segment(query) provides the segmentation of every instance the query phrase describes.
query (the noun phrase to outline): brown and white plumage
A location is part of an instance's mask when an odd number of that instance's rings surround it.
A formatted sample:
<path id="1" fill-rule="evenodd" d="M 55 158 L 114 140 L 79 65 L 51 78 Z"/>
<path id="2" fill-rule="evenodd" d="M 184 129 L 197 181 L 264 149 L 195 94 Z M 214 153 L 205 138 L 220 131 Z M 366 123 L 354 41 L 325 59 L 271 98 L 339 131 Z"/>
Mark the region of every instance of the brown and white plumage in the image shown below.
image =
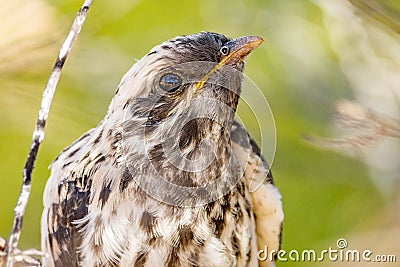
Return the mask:
<path id="1" fill-rule="evenodd" d="M 280 229 L 283 218 L 280 196 L 273 184 L 269 169 L 254 142 L 249 138 L 247 133 L 233 118 L 240 92 L 240 83 L 244 57 L 260 43 L 259 37 L 247 37 L 231 40 L 219 34 L 203 32 L 198 34 L 178 37 L 153 48 L 148 54 L 135 64 L 122 80 L 105 118 L 97 127 L 89 131 L 61 153 L 53 163 L 51 175 L 47 183 L 44 195 L 44 211 L 42 217 L 42 249 L 51 255 L 43 261 L 48 266 L 257 266 L 257 247 L 278 250 L 280 242 Z M 173 191 L 163 185 L 164 180 L 179 190 Z M 176 149 L 180 152 L 169 157 L 167 149 Z M 198 61 L 213 63 L 209 64 L 191 64 Z M 160 87 L 172 89 L 162 92 Z M 179 89 L 174 87 L 170 85 L 179 84 Z M 225 85 L 233 88 L 226 91 Z M 195 165 L 196 170 L 187 170 Z M 224 103 L 222 107 L 215 103 Z M 228 47 L 228 52 L 221 49 Z M 193 119 L 186 121 L 187 116 Z"/>

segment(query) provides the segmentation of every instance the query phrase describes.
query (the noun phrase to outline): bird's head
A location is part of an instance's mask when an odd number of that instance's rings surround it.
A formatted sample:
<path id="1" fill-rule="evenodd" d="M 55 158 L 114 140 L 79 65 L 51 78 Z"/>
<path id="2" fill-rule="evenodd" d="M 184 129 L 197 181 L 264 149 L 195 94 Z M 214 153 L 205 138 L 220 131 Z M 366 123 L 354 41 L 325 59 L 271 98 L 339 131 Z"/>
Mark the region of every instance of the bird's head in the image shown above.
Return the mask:
<path id="1" fill-rule="evenodd" d="M 147 112 L 147 125 L 156 125 L 176 116 L 187 116 L 196 106 L 200 112 L 208 109 L 207 115 L 218 121 L 232 121 L 240 93 L 242 73 L 244 65 L 244 60 L 249 53 L 261 44 L 263 38 L 255 36 L 246 36 L 232 40 L 222 35 L 208 32 L 202 32 L 197 34 L 176 37 L 155 47 L 132 67 L 130 71 L 124 76 L 119 86 L 112 108 L 116 110 L 127 109 L 138 115 L 142 115 Z M 227 107 L 221 110 L 222 105 Z"/>
<path id="2" fill-rule="evenodd" d="M 116 124 L 123 121 L 124 125 L 123 133 L 128 157 L 134 165 L 145 165 L 138 163 L 145 153 L 155 168 L 162 171 L 164 178 L 180 185 L 193 186 L 203 183 L 210 177 L 218 178 L 225 167 L 222 162 L 230 157 L 229 140 L 230 132 L 239 98 L 244 60 L 248 54 L 261 44 L 263 38 L 255 36 L 246 36 L 231 40 L 223 35 L 207 32 L 203 32 L 196 34 L 176 37 L 155 47 L 132 67 L 130 71 L 123 77 L 109 110 L 108 117 L 113 118 Z"/>

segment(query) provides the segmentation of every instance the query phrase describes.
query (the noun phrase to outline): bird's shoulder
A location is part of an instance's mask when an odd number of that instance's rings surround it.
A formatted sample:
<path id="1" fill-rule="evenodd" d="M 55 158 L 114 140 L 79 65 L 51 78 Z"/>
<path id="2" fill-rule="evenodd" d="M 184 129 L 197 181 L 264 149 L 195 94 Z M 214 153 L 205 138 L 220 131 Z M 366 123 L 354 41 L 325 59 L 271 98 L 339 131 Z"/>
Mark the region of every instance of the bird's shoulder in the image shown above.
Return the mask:
<path id="1" fill-rule="evenodd" d="M 277 188 L 275 187 L 270 168 L 263 157 L 259 148 L 255 141 L 249 135 L 242 125 L 235 121 L 233 122 L 231 133 L 232 146 L 235 156 L 241 161 L 241 165 L 245 166 L 244 171 L 244 180 L 249 190 L 251 195 L 256 225 L 256 230 L 258 249 L 263 249 L 268 246 L 269 251 L 273 250 L 278 251 L 280 247 L 281 237 L 281 230 L 283 218 L 283 214 L 281 196 Z"/>
<path id="2" fill-rule="evenodd" d="M 44 190 L 43 199 L 44 208 L 41 225 L 42 229 L 42 238 L 42 249 L 48 252 L 53 259 L 49 261 L 64 266 L 74 266 L 79 260 L 77 251 L 82 239 L 80 230 L 85 224 L 79 222 L 85 219 L 88 213 L 88 208 L 93 198 L 93 180 L 104 181 L 104 179 L 96 179 L 99 175 L 112 177 L 111 171 L 104 172 L 104 169 L 112 169 L 111 166 L 116 159 L 115 155 L 110 155 L 109 148 L 104 149 L 104 145 L 98 145 L 101 141 L 107 135 L 101 127 L 97 127 L 88 131 L 79 138 L 71 145 L 62 151 L 53 162 L 51 166 L 51 173 Z M 109 197 L 110 187 L 104 186 L 105 190 L 100 191 L 99 203 Z"/>

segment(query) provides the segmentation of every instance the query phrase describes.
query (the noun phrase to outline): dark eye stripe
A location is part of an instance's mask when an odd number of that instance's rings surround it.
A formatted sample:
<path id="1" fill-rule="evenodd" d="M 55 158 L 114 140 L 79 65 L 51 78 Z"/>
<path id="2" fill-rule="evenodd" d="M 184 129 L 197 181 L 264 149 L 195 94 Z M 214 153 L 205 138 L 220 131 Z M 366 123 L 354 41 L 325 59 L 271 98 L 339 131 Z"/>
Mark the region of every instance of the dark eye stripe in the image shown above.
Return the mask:
<path id="1" fill-rule="evenodd" d="M 163 90 L 169 92 L 173 92 L 177 90 L 182 84 L 182 79 L 177 75 L 173 73 L 167 73 L 160 78 L 159 85 Z"/>

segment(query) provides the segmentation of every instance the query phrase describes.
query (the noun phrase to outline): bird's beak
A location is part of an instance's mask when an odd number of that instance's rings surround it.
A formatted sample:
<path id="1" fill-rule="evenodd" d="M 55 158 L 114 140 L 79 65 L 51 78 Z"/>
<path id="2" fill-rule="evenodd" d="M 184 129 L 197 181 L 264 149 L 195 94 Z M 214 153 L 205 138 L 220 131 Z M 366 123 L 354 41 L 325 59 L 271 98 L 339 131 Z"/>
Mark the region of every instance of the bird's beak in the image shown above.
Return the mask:
<path id="1" fill-rule="evenodd" d="M 219 64 L 226 65 L 233 65 L 243 61 L 249 54 L 263 42 L 263 38 L 256 36 L 245 36 L 238 38 L 231 41 L 226 44 L 227 48 L 228 47 L 230 52 L 223 58 Z"/>
<path id="2" fill-rule="evenodd" d="M 221 59 L 221 61 L 209 72 L 198 82 L 196 84 L 196 92 L 203 87 L 209 76 L 224 66 L 237 64 L 241 62 L 256 48 L 263 42 L 262 38 L 258 36 L 245 36 L 232 40 L 224 45 L 229 49 L 229 53 Z"/>

